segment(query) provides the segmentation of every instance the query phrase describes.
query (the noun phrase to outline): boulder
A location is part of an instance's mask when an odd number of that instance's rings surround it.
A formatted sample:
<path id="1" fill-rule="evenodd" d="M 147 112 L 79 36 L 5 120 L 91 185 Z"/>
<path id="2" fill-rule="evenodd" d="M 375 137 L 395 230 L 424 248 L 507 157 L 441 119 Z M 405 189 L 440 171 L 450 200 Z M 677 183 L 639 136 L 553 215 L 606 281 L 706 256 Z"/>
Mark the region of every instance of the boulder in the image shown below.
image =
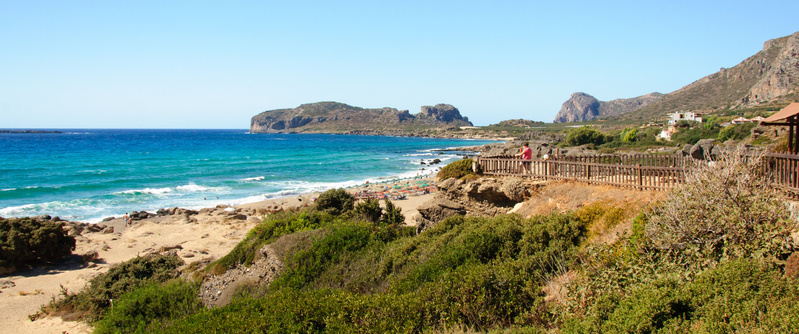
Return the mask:
<path id="1" fill-rule="evenodd" d="M 466 215 L 466 208 L 462 205 L 450 200 L 442 198 L 435 198 L 435 199 L 427 202 L 418 207 L 417 209 L 423 218 L 433 222 L 437 222 L 445 219 L 451 216 L 458 215 Z"/>
<path id="2" fill-rule="evenodd" d="M 79 255 L 83 263 L 89 262 L 93 262 L 99 259 L 99 253 L 96 251 L 90 251 Z"/>
<path id="3" fill-rule="evenodd" d="M 700 139 L 696 144 L 691 147 L 689 154 L 693 159 L 702 160 L 710 157 L 713 146 L 713 142 L 715 142 L 715 139 Z"/>

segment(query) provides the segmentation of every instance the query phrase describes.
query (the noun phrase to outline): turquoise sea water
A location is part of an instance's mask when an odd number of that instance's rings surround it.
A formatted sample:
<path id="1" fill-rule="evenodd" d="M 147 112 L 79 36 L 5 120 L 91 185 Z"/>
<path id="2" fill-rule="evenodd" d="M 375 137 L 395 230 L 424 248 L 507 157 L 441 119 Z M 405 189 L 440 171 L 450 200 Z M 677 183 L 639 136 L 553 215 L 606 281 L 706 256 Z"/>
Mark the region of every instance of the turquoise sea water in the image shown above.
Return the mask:
<path id="1" fill-rule="evenodd" d="M 120 216 L 129 211 L 152 211 L 167 207 L 201 208 L 222 204 L 232 205 L 362 184 L 367 181 L 377 182 L 426 174 L 461 157 L 452 151 L 437 151 L 448 148 L 481 145 L 489 141 L 453 139 L 303 134 L 250 134 L 245 130 L 72 130 L 59 134 L 0 134 L 0 217 L 32 216 L 46 214 L 70 220 L 96 222 L 107 216 Z M 438 158 L 443 162 L 433 167 L 424 164 Z"/>

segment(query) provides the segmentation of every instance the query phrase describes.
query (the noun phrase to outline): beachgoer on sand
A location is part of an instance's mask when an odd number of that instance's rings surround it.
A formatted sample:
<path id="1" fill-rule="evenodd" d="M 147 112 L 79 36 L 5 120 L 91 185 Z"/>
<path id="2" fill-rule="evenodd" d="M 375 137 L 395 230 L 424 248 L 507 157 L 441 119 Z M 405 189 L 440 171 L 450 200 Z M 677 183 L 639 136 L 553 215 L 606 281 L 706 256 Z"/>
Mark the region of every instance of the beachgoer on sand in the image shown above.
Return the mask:
<path id="1" fill-rule="evenodd" d="M 127 212 L 123 217 L 124 223 L 126 227 L 129 226 L 129 217 Z"/>
<path id="2" fill-rule="evenodd" d="M 530 170 L 531 164 L 532 152 L 529 146 L 529 142 L 523 142 L 523 146 L 520 150 L 520 152 L 514 156 L 521 156 L 522 160 L 520 164 L 518 169 L 518 173 L 522 174 L 522 168 L 531 174 L 531 168 Z"/>

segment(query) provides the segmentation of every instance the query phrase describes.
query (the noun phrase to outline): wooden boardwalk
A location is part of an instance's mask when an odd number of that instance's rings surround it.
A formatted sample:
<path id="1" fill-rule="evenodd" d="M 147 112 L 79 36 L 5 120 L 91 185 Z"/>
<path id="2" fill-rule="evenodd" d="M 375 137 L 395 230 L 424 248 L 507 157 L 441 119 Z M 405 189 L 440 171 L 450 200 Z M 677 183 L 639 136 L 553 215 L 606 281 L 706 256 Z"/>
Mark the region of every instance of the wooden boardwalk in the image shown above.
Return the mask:
<path id="1" fill-rule="evenodd" d="M 646 190 L 667 190 L 685 181 L 686 168 L 696 163 L 691 157 L 679 155 L 657 155 L 640 154 L 634 155 L 575 156 L 546 159 L 537 158 L 528 161 L 529 170 L 525 169 L 520 170 L 521 159 L 513 156 L 493 157 L 479 157 L 475 159 L 475 167 L 480 169 L 484 175 L 513 176 L 542 180 L 570 180 L 588 183 Z M 772 185 L 795 195 L 799 195 L 799 155 L 785 154 L 768 154 L 764 156 L 762 170 L 771 180 Z"/>

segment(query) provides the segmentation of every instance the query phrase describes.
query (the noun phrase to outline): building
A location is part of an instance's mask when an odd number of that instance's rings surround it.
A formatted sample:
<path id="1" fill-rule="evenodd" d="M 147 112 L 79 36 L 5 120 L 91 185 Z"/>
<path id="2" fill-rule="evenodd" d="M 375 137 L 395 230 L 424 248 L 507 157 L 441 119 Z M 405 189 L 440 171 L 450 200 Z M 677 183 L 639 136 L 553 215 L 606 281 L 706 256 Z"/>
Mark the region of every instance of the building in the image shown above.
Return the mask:
<path id="1" fill-rule="evenodd" d="M 668 115 L 669 117 L 668 124 L 672 125 L 682 120 L 699 122 L 700 123 L 702 122 L 702 118 L 693 112 L 679 111 Z"/>
<path id="2" fill-rule="evenodd" d="M 753 121 L 744 117 L 739 117 L 729 121 L 733 124 L 741 124 L 751 122 Z"/>

